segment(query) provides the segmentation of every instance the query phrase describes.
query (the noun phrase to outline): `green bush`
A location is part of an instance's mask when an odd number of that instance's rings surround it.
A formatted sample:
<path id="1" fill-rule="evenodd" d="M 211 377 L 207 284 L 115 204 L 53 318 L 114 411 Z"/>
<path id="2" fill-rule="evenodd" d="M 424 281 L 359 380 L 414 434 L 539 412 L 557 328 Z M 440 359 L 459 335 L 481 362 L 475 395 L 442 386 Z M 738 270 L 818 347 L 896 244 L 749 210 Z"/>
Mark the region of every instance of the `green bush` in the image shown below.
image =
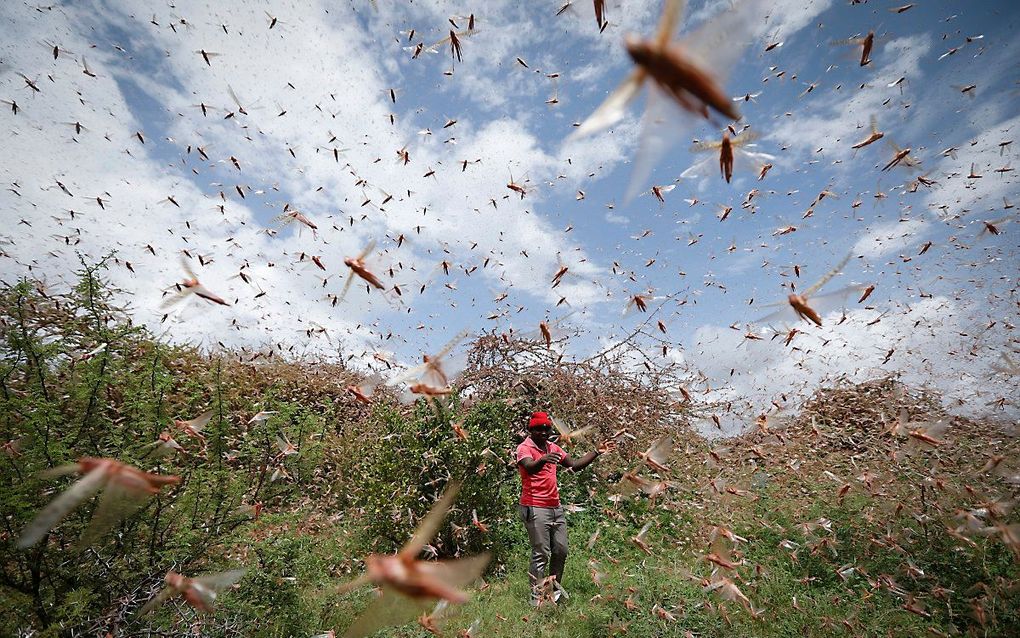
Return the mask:
<path id="1" fill-rule="evenodd" d="M 0 515 L 5 525 L 0 539 L 1 635 L 12 635 L 33 628 L 46 635 L 72 632 L 101 633 L 126 624 L 171 569 L 189 574 L 241 566 L 221 555 L 221 542 L 252 519 L 251 510 L 242 506 L 264 501 L 269 510 L 316 491 L 310 480 L 324 453 L 313 441 L 299 455 L 278 461 L 275 437 L 282 432 L 302 444 L 312 431 L 325 432 L 325 419 L 301 403 L 275 402 L 284 419 L 248 426 L 235 413 L 250 410 L 252 397 L 229 393 L 240 380 L 229 377 L 229 361 L 158 342 L 112 303 L 114 293 L 100 277 L 105 264 L 82 267 L 79 285 L 64 295 L 52 296 L 24 281 L 0 292 L 0 438 L 12 446 L 0 465 Z M 180 484 L 168 487 L 91 547 L 79 551 L 74 547 L 92 517 L 98 499 L 84 501 L 34 547 L 22 551 L 15 546 L 23 528 L 57 495 L 81 477 L 42 479 L 41 470 L 75 463 L 82 456 L 113 457 L 147 471 L 180 476 Z M 172 418 L 191 418 L 210 407 L 215 414 L 205 430 L 206 444 L 173 431 L 188 453 L 157 460 L 150 454 L 160 432 L 172 429 Z M 293 480 L 273 483 L 268 479 L 277 463 L 285 464 Z M 87 359 L 82 356 L 102 344 L 107 348 Z"/>
<path id="2" fill-rule="evenodd" d="M 492 552 L 486 588 L 442 618 L 449 635 L 478 618 L 485 637 L 580 636 L 756 635 L 1007 635 L 1020 624 L 1020 590 L 1015 551 L 992 533 L 961 538 L 945 532 L 960 521 L 953 514 L 1001 498 L 1005 511 L 995 522 L 1015 525 L 1007 486 L 991 473 L 975 473 L 992 451 L 1015 459 L 1015 441 L 999 442 L 975 427 L 974 443 L 955 450 L 970 455 L 945 463 L 922 499 L 917 494 L 933 459 L 918 458 L 891 465 L 882 449 L 846 468 L 845 451 L 831 451 L 791 430 L 782 446 L 734 439 L 730 460 L 710 466 L 697 441 L 676 452 L 669 478 L 677 483 L 654 504 L 642 496 L 612 503 L 606 477 L 633 466 L 632 453 L 609 455 L 592 471 L 560 474 L 561 499 L 586 510 L 568 515 L 571 550 L 564 583 L 572 598 L 564 607 L 535 610 L 528 606 L 526 533 L 515 512 L 521 485 L 512 455 L 527 414 L 496 392 L 472 404 L 458 397 L 400 406 L 382 391 L 370 407 L 354 403 L 343 389 L 359 377 L 341 364 L 249 361 L 251 352 L 210 353 L 161 343 L 116 307 L 99 265 L 82 267 L 79 285 L 65 295 L 53 295 L 28 281 L 0 289 L 0 442 L 10 445 L 0 459 L 0 635 L 105 635 L 304 636 L 348 626 L 373 598 L 369 588 L 341 594 L 337 586 L 361 574 L 365 555 L 399 550 L 452 478 L 464 481 L 461 492 L 433 544 L 440 558 Z M 16 549 L 21 529 L 77 477 L 42 479 L 39 471 L 74 462 L 84 455 L 116 458 L 145 470 L 182 477 L 88 549 L 73 548 L 96 509 L 95 499 L 79 506 L 35 548 Z M 220 596 L 215 614 L 201 615 L 177 599 L 144 619 L 132 615 L 156 592 L 169 569 L 190 575 L 241 567 L 249 570 L 235 589 Z M 732 546 L 736 569 L 725 572 L 763 613 L 761 618 L 703 588 L 718 567 L 708 561 L 708 529 L 723 524 L 748 541 Z M 148 454 L 160 433 L 208 409 L 214 412 L 202 442 L 179 435 L 188 452 L 156 461 Z M 883 476 L 875 495 L 848 478 L 851 489 L 840 498 L 826 468 L 853 478 L 863 467 Z M 718 476 L 743 493 L 716 495 L 705 484 Z M 649 556 L 629 541 L 650 520 Z M 382 635 L 425 636 L 413 622 Z M 275 443 L 283 435 L 298 447 L 298 453 L 284 457 Z M 806 531 L 801 524 L 827 518 L 831 528 Z M 269 420 L 249 422 L 260 409 L 277 412 Z M 810 457 L 816 461 L 793 470 L 787 460 Z M 603 573 L 601 586 L 592 581 L 589 560 Z M 520 403 L 546 405 L 538 391 Z M 460 440 L 451 424 L 460 423 L 470 436 Z M 916 597 L 924 613 L 904 608 Z M 489 532 L 471 524 L 474 511 Z M 654 606 L 678 617 L 665 620 Z M 253 521 L 255 503 L 265 507 Z M 108 347 L 85 359 L 101 343 Z"/>
<path id="3" fill-rule="evenodd" d="M 509 553 L 527 537 L 516 516 L 516 504 L 521 490 L 512 454 L 516 444 L 512 437 L 519 415 L 503 402 L 489 401 L 462 408 L 454 401 L 431 401 L 419 400 L 410 414 L 402 414 L 392 407 L 380 406 L 374 414 L 375 428 L 361 435 L 353 445 L 359 461 L 349 483 L 350 492 L 357 494 L 367 546 L 380 553 L 396 551 L 410 538 L 418 521 L 425 515 L 452 478 L 464 481 L 455 505 L 433 544 L 442 557 L 487 551 L 493 554 L 493 569 L 498 569 Z M 460 420 L 468 434 L 467 440 L 460 440 L 451 426 L 451 420 Z M 490 531 L 484 532 L 473 524 L 472 512 Z"/>

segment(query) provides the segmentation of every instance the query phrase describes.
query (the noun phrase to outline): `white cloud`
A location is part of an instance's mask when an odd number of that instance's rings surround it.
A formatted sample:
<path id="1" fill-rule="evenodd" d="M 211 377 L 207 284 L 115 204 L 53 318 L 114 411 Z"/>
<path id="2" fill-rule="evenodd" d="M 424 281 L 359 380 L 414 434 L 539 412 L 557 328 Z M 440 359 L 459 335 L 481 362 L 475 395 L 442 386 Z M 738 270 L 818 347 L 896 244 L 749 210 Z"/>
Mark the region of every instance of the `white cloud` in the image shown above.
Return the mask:
<path id="1" fill-rule="evenodd" d="M 939 158 L 933 169 L 932 178 L 938 180 L 938 186 L 925 195 L 924 204 L 936 217 L 946 220 L 962 218 L 978 213 L 995 216 L 1004 215 L 1003 198 L 1013 197 L 1017 191 L 1009 173 L 996 174 L 994 170 L 1005 167 L 1010 168 L 1018 155 L 1012 144 L 1000 149 L 999 143 L 1010 140 L 1020 128 L 1020 116 L 1015 115 L 1009 119 L 1000 122 L 979 133 L 973 140 L 960 146 L 955 152 L 955 158 L 947 154 Z M 969 178 L 972 165 L 980 178 Z"/>
<path id="2" fill-rule="evenodd" d="M 368 33 L 338 16 L 328 17 L 314 7 L 291 7 L 277 31 L 269 32 L 259 8 L 189 7 L 186 28 L 169 12 L 153 16 L 158 26 L 113 8 L 102 16 L 132 36 L 122 43 L 128 54 L 102 48 L 88 54 L 98 78 L 85 77 L 69 58 L 47 65 L 53 78 L 39 95 L 26 97 L 7 151 L 28 161 L 3 167 L 5 179 L 20 186 L 21 199 L 4 216 L 31 208 L 50 211 L 75 209 L 75 219 L 31 220 L 37 232 L 18 232 L 9 253 L 44 272 L 68 274 L 76 262 L 75 249 L 94 259 L 114 248 L 136 271 L 114 270 L 114 283 L 131 292 L 140 320 L 158 326 L 160 289 L 180 279 L 175 252 L 184 248 L 214 260 L 198 273 L 208 287 L 239 304 L 174 327 L 175 337 L 235 343 L 300 337 L 300 326 L 312 321 L 344 333 L 387 306 L 355 285 L 342 320 L 325 297 L 339 292 L 346 271 L 341 262 L 373 238 L 405 236 L 409 240 L 399 252 L 390 244 L 388 261 L 426 273 L 440 261 L 436 248 L 444 245 L 465 269 L 489 257 L 492 265 L 477 272 L 495 287 L 512 281 L 514 291 L 553 304 L 565 293 L 573 303 L 596 303 L 604 293 L 583 279 L 549 289 L 557 252 L 578 247 L 552 227 L 541 212 L 544 191 L 558 181 L 573 185 L 600 166 L 599 157 L 621 157 L 622 134 L 567 145 L 571 162 L 552 156 L 522 121 L 502 118 L 477 123 L 465 117 L 443 135 L 437 113 L 425 120 L 408 107 L 415 98 L 402 92 L 393 106 L 385 89 L 406 84 L 374 49 Z M 73 7 L 41 18 L 28 11 L 13 12 L 14 28 L 26 42 L 40 40 L 57 30 L 66 49 L 89 51 L 88 38 L 75 27 L 96 17 Z M 320 227 L 315 235 L 284 230 L 274 238 L 258 231 L 284 207 L 285 194 Z M 331 271 L 325 288 L 317 272 L 294 269 L 300 254 L 319 255 Z M 39 50 L 17 49 L 10 59 L 12 67 L 41 70 Z M 601 268 L 581 251 L 573 270 L 594 280 Z M 247 271 L 268 294 L 254 302 L 256 291 L 233 277 L 246 262 Z M 79 244 L 47 252 L 50 231 L 71 236 Z M 531 190 L 523 201 L 506 187 L 511 173 Z M 89 129 L 72 141 L 71 127 L 51 123 L 79 120 Z M 407 167 L 396 160 L 396 151 L 406 145 L 412 161 Z M 419 275 L 409 272 L 395 279 L 417 289 Z M 437 133 L 429 140 L 415 134 L 426 123 Z M 228 87 L 242 100 L 248 115 L 239 114 Z M 221 52 L 207 64 L 197 50 Z M 8 74 L 4 86 L 15 89 L 21 78 Z M 509 52 L 511 30 L 503 29 L 502 46 Z M 64 182 L 75 198 L 66 197 L 53 180 Z M 166 130 L 142 130 L 162 119 Z M 93 200 L 109 192 L 104 211 Z M 132 137 L 137 130 L 147 137 L 145 146 Z M 335 163 L 331 148 L 347 149 Z M 442 144 L 440 138 L 458 137 L 459 144 Z M 206 118 L 195 104 L 212 105 Z M 395 125 L 386 118 L 391 110 L 399 111 Z M 196 147 L 204 149 L 210 159 L 199 159 Z M 167 155 L 182 160 L 166 166 Z M 62 149 L 38 154 L 38 148 Z"/>
<path id="3" fill-rule="evenodd" d="M 914 219 L 878 224 L 868 229 L 865 235 L 858 240 L 853 249 L 854 254 L 863 256 L 869 259 L 875 259 L 896 251 L 901 251 L 918 241 L 924 231 L 929 225 L 927 221 Z"/>
<path id="4" fill-rule="evenodd" d="M 939 296 L 882 313 L 877 310 L 851 310 L 841 323 L 839 312 L 824 316 L 821 329 L 802 322 L 796 325 L 801 332 L 785 347 L 784 337 L 761 341 L 745 340 L 742 332 L 723 327 L 703 326 L 696 333 L 697 350 L 687 356 L 692 366 L 706 375 L 711 392 L 703 398 L 708 402 L 738 401 L 726 435 L 734 434 L 751 425 L 756 415 L 771 410 L 773 400 L 784 403 L 783 396 L 802 397 L 841 378 L 855 383 L 894 373 L 906 384 L 937 390 L 950 413 L 1012 421 L 1020 417 L 1020 406 L 1014 401 L 1014 381 L 991 368 L 1008 341 L 1006 334 L 983 331 L 990 319 L 968 305 Z M 996 401 L 1005 398 L 1006 404 L 1000 407 Z"/>
<path id="5" fill-rule="evenodd" d="M 764 18 L 755 21 L 752 33 L 752 38 L 761 38 L 768 34 L 776 33 L 779 40 L 788 40 L 805 27 L 813 23 L 815 18 L 832 6 L 834 0 L 775 0 L 764 5 L 759 13 L 764 13 Z M 687 20 L 688 24 L 697 25 L 738 4 L 731 0 L 707 0 L 705 4 L 696 10 L 691 11 Z"/>
<path id="6" fill-rule="evenodd" d="M 0 194 L 5 278 L 32 270 L 56 285 L 69 281 L 79 251 L 94 259 L 116 248 L 113 282 L 126 290 L 139 318 L 176 338 L 235 344 L 289 344 L 329 353 L 337 347 L 407 351 L 407 341 L 444 342 L 435 332 L 512 321 L 533 328 L 538 316 L 558 316 L 564 296 L 589 334 L 576 345 L 582 351 L 633 321 L 619 318 L 628 290 L 682 290 L 691 280 L 690 306 L 673 308 L 677 345 L 700 323 L 722 324 L 741 317 L 749 300 L 777 282 L 763 279 L 792 261 L 817 276 L 819 247 L 856 245 L 865 268 L 884 268 L 878 293 L 909 298 L 932 287 L 952 302 L 919 301 L 870 327 L 858 324 L 876 316 L 862 311 L 845 324 L 796 336 L 797 352 L 755 342 L 736 348 L 742 333 L 716 326 L 700 327 L 698 362 L 713 375 L 712 392 L 765 396 L 781 387 L 809 389 L 841 372 L 874 368 L 892 345 L 897 352 L 883 369 L 909 369 L 916 381 L 942 384 L 958 398 L 986 373 L 984 353 L 971 369 L 929 365 L 957 347 L 953 335 L 970 330 L 960 308 L 998 293 L 999 327 L 1010 322 L 997 286 L 1013 280 L 1007 234 L 963 254 L 970 233 L 938 242 L 924 260 L 889 258 L 925 237 L 959 230 L 907 215 L 909 192 L 886 187 L 906 223 L 854 208 L 840 216 L 821 209 L 788 239 L 770 234 L 804 209 L 787 206 L 790 197 L 814 195 L 815 159 L 843 162 L 831 188 L 857 188 L 890 155 L 883 142 L 854 153 L 848 147 L 865 136 L 872 113 L 889 138 L 922 150 L 936 188 L 915 196 L 930 210 L 981 228 L 979 216 L 994 220 L 1015 179 L 993 171 L 1014 161 L 1014 148 L 998 149 L 1020 122 L 1004 101 L 944 135 L 960 147 L 958 159 L 932 157 L 932 124 L 947 111 L 927 105 L 921 61 L 934 57 L 931 34 L 900 37 L 876 48 L 873 67 L 833 70 L 811 94 L 774 105 L 795 115 L 780 118 L 765 138 L 792 144 L 767 182 L 725 185 L 716 176 L 679 185 L 662 207 L 648 196 L 606 213 L 601 206 L 620 197 L 639 130 L 638 107 L 612 131 L 585 139 L 567 139 L 573 119 L 580 119 L 631 67 L 619 39 L 623 32 L 651 33 L 662 3 L 650 1 L 610 3 L 610 27 L 599 35 L 588 2 L 575 2 L 577 13 L 554 19 L 555 5 L 413 3 L 373 12 L 326 4 L 289 6 L 271 31 L 260 6 L 211 4 L 157 10 L 154 25 L 131 4 L 63 5 L 46 14 L 12 4 L 2 5 L 4 32 L 18 34 L 3 46 L 0 97 L 17 99 L 21 113 L 0 112 L 6 156 L 0 175 L 13 190 Z M 794 71 L 789 47 L 833 2 L 783 2 L 751 28 L 750 40 L 775 36 L 789 44 L 768 58 L 751 48 L 735 72 L 754 85 L 753 65 L 773 62 Z M 176 256 L 182 248 L 213 261 L 197 271 L 206 286 L 237 303 L 228 309 L 196 304 L 182 313 L 183 323 L 161 324 L 160 291 L 181 278 Z M 427 43 L 446 35 L 449 16 L 478 11 L 479 32 L 464 42 L 465 61 L 448 77 L 449 51 L 412 61 L 399 30 L 415 27 Z M 403 305 L 396 307 L 358 283 L 335 309 L 327 295 L 339 293 L 347 271 L 341 263 L 373 239 L 378 242 L 372 268 L 403 289 Z M 319 227 L 315 235 L 294 225 L 268 235 L 285 204 L 303 211 Z M 70 55 L 55 61 L 37 41 L 56 38 L 64 48 L 85 53 L 98 78 L 88 78 Z M 745 105 L 749 114 L 791 91 L 771 78 L 759 106 Z M 655 177 L 668 184 L 683 166 L 671 152 Z M 558 71 L 562 105 L 548 108 L 549 71 Z M 751 187 L 760 187 L 757 215 L 738 206 Z M 725 226 L 709 215 L 721 202 L 735 205 Z M 572 274 L 552 289 L 560 258 Z M 529 192 L 523 200 L 507 187 L 510 175 Z M 942 328 L 914 329 L 914 320 L 944 321 Z M 239 114 L 227 89 L 231 86 L 249 113 Z M 39 79 L 38 95 L 13 72 Z M 991 123 L 970 145 L 959 138 Z M 301 266 L 314 254 L 329 270 Z M 638 243 L 626 237 L 636 231 L 654 231 Z M 845 82 L 846 77 L 868 79 L 867 89 Z M 304 331 L 325 326 L 331 340 Z M 690 196 L 702 201 L 693 212 L 682 201 Z M 79 120 L 89 130 L 75 135 L 70 123 Z M 411 163 L 398 162 L 397 149 L 407 149 Z M 985 177 L 968 180 L 971 162 Z M 221 53 L 205 64 L 199 50 Z M 253 286 L 234 278 L 243 267 Z M 886 85 L 907 76 L 903 91 Z M 725 283 L 706 269 L 732 276 Z M 203 118 L 197 104 L 213 105 Z"/>
<path id="7" fill-rule="evenodd" d="M 922 35 L 895 38 L 873 53 L 873 63 L 878 68 L 868 78 L 865 89 L 844 85 L 838 92 L 823 78 L 818 81 L 818 88 L 799 98 L 800 107 L 793 117 L 780 119 L 765 137 L 788 146 L 802 158 L 822 158 L 844 164 L 844 171 L 855 170 L 868 161 L 885 163 L 892 155 L 884 141 L 855 151 L 851 146 L 869 136 L 871 115 L 876 117 L 879 130 L 885 132 L 888 140 L 897 140 L 901 146 L 910 147 L 913 141 L 901 139 L 896 132 L 896 115 L 882 104 L 887 100 L 898 97 L 903 89 L 901 85 L 889 86 L 901 78 L 919 83 L 922 78 L 921 61 L 931 48 L 930 38 Z M 920 115 L 912 111 L 910 115 L 918 119 L 927 119 L 930 111 Z"/>
<path id="8" fill-rule="evenodd" d="M 604 218 L 607 222 L 623 226 L 628 225 L 630 220 L 626 216 L 619 215 L 610 210 L 605 213 Z"/>

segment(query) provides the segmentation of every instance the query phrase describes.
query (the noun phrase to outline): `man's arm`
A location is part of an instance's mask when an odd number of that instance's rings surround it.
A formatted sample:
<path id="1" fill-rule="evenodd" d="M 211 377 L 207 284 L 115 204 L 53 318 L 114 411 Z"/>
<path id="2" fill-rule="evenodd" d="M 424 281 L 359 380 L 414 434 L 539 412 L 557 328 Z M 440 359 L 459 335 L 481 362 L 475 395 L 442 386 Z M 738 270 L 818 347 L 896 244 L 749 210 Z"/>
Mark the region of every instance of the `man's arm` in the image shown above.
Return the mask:
<path id="1" fill-rule="evenodd" d="M 555 453 L 550 453 L 544 455 L 537 459 L 529 458 L 521 458 L 518 462 L 525 470 L 529 474 L 534 474 L 541 470 L 545 465 L 547 463 L 557 463 L 561 461 L 560 455 Z"/>
<path id="2" fill-rule="evenodd" d="M 604 441 L 598 445 L 596 449 L 588 453 L 579 459 L 575 460 L 568 457 L 561 461 L 564 466 L 576 472 L 584 469 L 602 454 L 615 450 L 616 446 L 615 442 L 610 441 Z"/>

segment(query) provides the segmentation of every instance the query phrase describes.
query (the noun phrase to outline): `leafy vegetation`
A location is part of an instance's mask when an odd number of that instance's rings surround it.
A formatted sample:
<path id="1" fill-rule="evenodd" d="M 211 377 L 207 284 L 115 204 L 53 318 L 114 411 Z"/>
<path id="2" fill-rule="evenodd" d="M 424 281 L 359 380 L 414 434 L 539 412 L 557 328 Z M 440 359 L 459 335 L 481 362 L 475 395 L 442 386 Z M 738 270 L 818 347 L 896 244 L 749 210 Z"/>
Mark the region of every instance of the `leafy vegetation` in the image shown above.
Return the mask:
<path id="1" fill-rule="evenodd" d="M 465 478 L 456 506 L 432 547 L 439 558 L 490 551 L 495 560 L 471 603 L 436 615 L 449 636 L 479 620 L 477 636 L 714 635 L 1006 635 L 1020 625 L 1013 473 L 1017 441 L 986 425 L 955 420 L 944 445 L 917 448 L 887 433 L 896 413 L 906 409 L 911 419 L 944 418 L 932 398 L 889 381 L 828 389 L 807 403 L 800 418 L 771 426 L 766 422 L 739 439 L 709 443 L 682 425 L 691 408 L 617 373 L 600 377 L 597 367 L 534 359 L 520 371 L 521 356 L 498 356 L 498 340 L 478 341 L 460 398 L 402 406 L 383 393 L 365 407 L 345 391 L 361 377 L 341 363 L 286 361 L 262 352 L 206 352 L 160 342 L 114 305 L 100 265 L 83 265 L 79 285 L 65 295 L 51 295 L 35 282 L 21 282 L 0 291 L 0 435 L 6 444 L 1 467 L 0 634 L 45 636 L 116 633 L 123 635 L 298 636 L 345 629 L 372 598 L 370 590 L 342 593 L 337 586 L 361 573 L 363 556 L 400 548 L 451 477 Z M 639 437 L 583 474 L 561 476 L 563 500 L 578 507 L 568 515 L 572 548 L 564 584 L 571 598 L 560 606 L 529 607 L 526 576 L 527 538 L 514 510 L 520 483 L 510 455 L 527 413 L 537 407 L 583 419 L 604 417 L 602 436 L 623 422 Z M 81 456 L 108 457 L 180 479 L 90 548 L 74 548 L 96 508 L 90 500 L 76 509 L 34 548 L 15 548 L 21 529 L 74 479 L 43 479 L 40 471 L 75 462 Z M 219 599 L 215 613 L 202 616 L 177 599 L 144 619 L 134 616 L 170 570 L 191 574 L 247 567 L 243 580 Z M 638 451 L 666 432 L 677 442 L 665 495 L 616 500 L 613 488 Z M 174 419 L 188 419 L 212 409 L 203 440 L 175 429 Z M 152 451 L 163 433 L 174 435 L 184 451 L 157 459 Z M 721 577 L 733 584 L 749 602 L 722 599 Z M 650 520 L 647 554 L 630 540 Z M 421 636 L 426 630 L 412 623 L 384 635 Z M 285 454 L 277 439 L 296 445 L 296 453 Z"/>

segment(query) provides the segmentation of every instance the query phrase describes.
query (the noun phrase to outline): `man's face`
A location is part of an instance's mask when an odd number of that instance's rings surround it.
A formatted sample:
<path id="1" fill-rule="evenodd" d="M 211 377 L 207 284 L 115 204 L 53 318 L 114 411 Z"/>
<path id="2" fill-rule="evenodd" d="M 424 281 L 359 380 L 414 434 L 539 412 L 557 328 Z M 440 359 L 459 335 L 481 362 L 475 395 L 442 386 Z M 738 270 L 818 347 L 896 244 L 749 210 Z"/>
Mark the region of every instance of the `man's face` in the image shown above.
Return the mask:
<path id="1" fill-rule="evenodd" d="M 530 429 L 530 435 L 533 441 L 534 441 L 538 444 L 545 444 L 551 436 L 552 430 L 549 426 L 538 426 Z"/>

